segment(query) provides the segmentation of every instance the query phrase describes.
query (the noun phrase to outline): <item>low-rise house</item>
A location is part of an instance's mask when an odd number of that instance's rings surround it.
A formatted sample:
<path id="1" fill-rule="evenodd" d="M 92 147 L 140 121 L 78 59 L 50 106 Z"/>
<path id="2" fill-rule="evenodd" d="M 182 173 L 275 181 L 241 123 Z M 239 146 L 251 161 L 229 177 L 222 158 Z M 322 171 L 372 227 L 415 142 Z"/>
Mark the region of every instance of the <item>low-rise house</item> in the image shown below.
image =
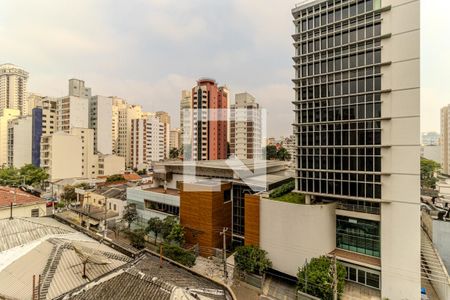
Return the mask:
<path id="1" fill-rule="evenodd" d="M 44 199 L 40 198 L 21 190 L 17 188 L 6 187 L 2 186 L 0 189 L 0 219 L 8 218 L 12 215 L 14 217 L 37 217 L 46 215 L 46 202 Z"/>

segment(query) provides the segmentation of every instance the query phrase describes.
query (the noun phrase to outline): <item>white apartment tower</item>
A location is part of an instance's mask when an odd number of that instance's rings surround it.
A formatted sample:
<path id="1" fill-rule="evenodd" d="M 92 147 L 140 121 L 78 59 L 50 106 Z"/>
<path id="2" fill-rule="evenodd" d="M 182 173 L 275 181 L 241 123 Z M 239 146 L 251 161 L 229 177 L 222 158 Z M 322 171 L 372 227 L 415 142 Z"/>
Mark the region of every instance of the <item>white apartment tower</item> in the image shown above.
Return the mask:
<path id="1" fill-rule="evenodd" d="M 0 64 L 0 115 L 2 115 L 3 110 L 7 108 L 12 109 L 17 109 L 22 112 L 20 113 L 25 115 L 27 111 L 27 89 L 28 73 L 22 68 L 12 64 Z"/>
<path id="2" fill-rule="evenodd" d="M 8 165 L 11 167 L 20 168 L 27 164 L 31 164 L 32 162 L 32 116 L 23 116 L 18 118 L 10 120 L 8 126 Z"/>
<path id="3" fill-rule="evenodd" d="M 151 166 L 152 162 L 157 162 L 165 159 L 165 149 L 166 149 L 164 141 L 165 135 L 165 124 L 153 113 L 147 113 L 146 116 L 139 119 L 133 119 L 131 129 L 131 157 L 132 167 L 140 170 Z"/>
<path id="4" fill-rule="evenodd" d="M 259 105 L 251 94 L 244 92 L 246 93 L 239 93 L 235 95 L 235 104 L 231 105 L 230 110 L 230 153 L 240 159 L 262 159 L 262 144 L 261 111 Z"/>
<path id="5" fill-rule="evenodd" d="M 420 241 L 420 173 L 419 163 L 420 109 L 420 0 L 313 0 L 300 2 L 292 12 L 296 30 L 293 36 L 295 48 L 294 64 L 295 72 L 295 114 L 294 131 L 297 141 L 296 190 L 306 195 L 306 205 L 335 202 L 338 208 L 330 218 L 335 218 L 333 229 L 329 235 L 316 229 L 318 238 L 334 241 L 335 248 L 323 250 L 323 255 L 334 255 L 347 269 L 347 280 L 379 290 L 381 299 L 419 299 L 421 282 Z M 305 249 L 295 249 L 309 259 L 307 249 L 312 248 L 316 240 L 304 240 Z M 300 230 L 315 230 L 314 227 Z"/>
<path id="6" fill-rule="evenodd" d="M 89 113 L 90 117 L 89 122 L 89 128 L 92 128 L 94 131 L 94 143 L 95 151 L 104 154 L 113 154 L 113 131 L 115 135 L 115 128 L 113 128 L 113 110 L 112 99 L 108 97 L 100 96 L 94 96 L 90 98 L 89 105 Z"/>
<path id="7" fill-rule="evenodd" d="M 117 97 L 111 97 L 113 102 L 112 101 L 113 109 L 113 127 L 112 131 L 113 133 L 113 137 L 114 153 L 119 156 L 124 157 L 127 167 L 132 166 L 131 157 L 131 123 L 133 119 L 138 119 L 142 117 L 142 107 L 139 105 L 130 105 L 124 100 Z"/>
<path id="8" fill-rule="evenodd" d="M 169 158 L 170 150 L 170 117 L 168 113 L 163 111 L 159 111 L 155 113 L 156 117 L 159 118 L 160 122 L 163 123 L 164 127 L 164 159 L 165 159 Z"/>
<path id="9" fill-rule="evenodd" d="M 192 120 L 192 92 L 188 90 L 184 90 L 181 92 L 180 109 L 180 126 L 181 132 L 179 145 L 189 145 L 191 142 L 192 132 L 192 128 L 191 124 Z"/>

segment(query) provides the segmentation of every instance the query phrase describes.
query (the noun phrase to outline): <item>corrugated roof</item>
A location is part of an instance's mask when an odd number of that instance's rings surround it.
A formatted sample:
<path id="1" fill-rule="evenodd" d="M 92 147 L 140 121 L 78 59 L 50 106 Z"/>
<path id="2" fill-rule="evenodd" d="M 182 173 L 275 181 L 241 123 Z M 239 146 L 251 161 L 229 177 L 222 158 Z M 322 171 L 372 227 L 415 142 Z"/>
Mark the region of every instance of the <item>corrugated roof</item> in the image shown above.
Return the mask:
<path id="1" fill-rule="evenodd" d="M 9 207 L 12 202 L 15 206 L 22 205 L 29 205 L 41 202 L 47 202 L 43 199 L 35 196 L 31 194 L 25 192 L 17 188 L 15 188 L 0 186 L 0 208 L 5 207 Z"/>
<path id="2" fill-rule="evenodd" d="M 65 234 L 74 232 L 71 228 L 60 223 L 52 219 L 46 218 L 15 218 L 13 219 L 0 219 L 0 252 L 35 241 L 47 236 Z"/>
<path id="3" fill-rule="evenodd" d="M 68 227 L 51 218 L 39 218 L 21 219 L 17 218 L 12 220 L 6 219 L 0 220 L 0 246 L 8 250 L 0 252 L 0 259 L 2 263 L 0 271 L 0 300 L 3 296 L 8 299 L 30 299 L 32 295 L 32 283 L 33 275 L 36 275 L 36 285 L 40 274 L 41 276 L 41 299 L 52 299 L 116 269 L 129 262 L 130 258 L 105 245 L 93 240 L 87 236 Z M 82 258 L 74 249 L 74 243 L 81 249 L 98 257 L 105 257 L 101 265 L 90 261 L 86 266 L 86 279 L 82 278 L 83 272 Z"/>

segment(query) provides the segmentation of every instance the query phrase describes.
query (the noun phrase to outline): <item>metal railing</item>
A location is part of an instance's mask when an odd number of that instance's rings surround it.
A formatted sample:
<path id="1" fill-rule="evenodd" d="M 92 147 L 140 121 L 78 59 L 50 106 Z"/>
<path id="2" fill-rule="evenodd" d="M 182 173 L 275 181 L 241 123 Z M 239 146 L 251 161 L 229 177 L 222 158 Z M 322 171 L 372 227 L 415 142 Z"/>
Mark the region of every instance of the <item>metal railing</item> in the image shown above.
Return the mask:
<path id="1" fill-rule="evenodd" d="M 353 204 L 343 203 L 338 203 L 337 205 L 337 209 L 339 209 L 357 212 L 367 213 L 371 214 L 375 214 L 379 215 L 380 213 L 380 208 L 378 207 L 374 207 L 362 205 Z"/>

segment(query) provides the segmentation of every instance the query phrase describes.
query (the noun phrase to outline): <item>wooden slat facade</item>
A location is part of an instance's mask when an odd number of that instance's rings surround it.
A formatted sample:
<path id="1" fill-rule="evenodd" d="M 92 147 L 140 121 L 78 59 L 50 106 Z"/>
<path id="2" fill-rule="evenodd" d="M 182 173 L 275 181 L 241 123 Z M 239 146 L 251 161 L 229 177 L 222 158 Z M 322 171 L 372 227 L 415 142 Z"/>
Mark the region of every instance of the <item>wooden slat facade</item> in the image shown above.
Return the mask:
<path id="1" fill-rule="evenodd" d="M 245 234 L 244 232 L 245 240 L 245 245 L 252 245 L 259 246 L 260 240 L 260 195 L 255 195 L 245 194 L 245 222 L 244 220 L 245 228 Z"/>

